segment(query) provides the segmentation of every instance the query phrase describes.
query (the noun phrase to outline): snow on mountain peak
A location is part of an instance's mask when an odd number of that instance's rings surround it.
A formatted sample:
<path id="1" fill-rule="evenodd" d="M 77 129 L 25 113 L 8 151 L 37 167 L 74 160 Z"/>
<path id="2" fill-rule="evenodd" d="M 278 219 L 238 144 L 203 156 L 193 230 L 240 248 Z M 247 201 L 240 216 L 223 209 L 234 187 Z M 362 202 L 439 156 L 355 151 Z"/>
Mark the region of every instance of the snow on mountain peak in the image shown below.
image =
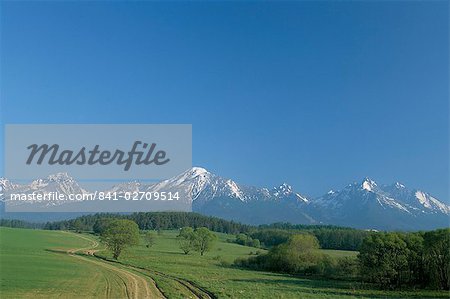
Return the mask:
<path id="1" fill-rule="evenodd" d="M 415 196 L 422 205 L 427 208 L 431 208 L 431 205 L 425 193 L 421 191 L 416 191 L 415 194 Z"/>
<path id="2" fill-rule="evenodd" d="M 207 173 L 209 173 L 205 168 L 199 167 L 192 167 L 189 171 L 195 176 Z"/>
<path id="3" fill-rule="evenodd" d="M 310 202 L 309 201 L 306 197 L 303 196 L 298 193 L 295 193 L 296 196 L 298 200 L 302 201 L 306 203 Z"/>
<path id="4" fill-rule="evenodd" d="M 275 187 L 273 188 L 274 194 L 275 196 L 284 195 L 288 195 L 292 193 L 292 187 L 286 183 L 284 183 L 279 186 L 280 187 Z"/>
<path id="5" fill-rule="evenodd" d="M 291 186 L 286 183 L 284 183 L 279 186 L 272 189 L 272 193 L 274 197 L 278 199 L 283 198 L 294 198 L 298 203 L 298 201 L 307 203 L 308 202 L 309 202 L 307 198 L 303 196 L 298 193 L 294 193 L 292 186 Z"/>
<path id="6" fill-rule="evenodd" d="M 226 182 L 226 184 L 228 187 L 230 191 L 231 195 L 242 200 L 244 199 L 243 196 L 243 195 L 239 187 L 235 182 L 230 179 L 229 178 Z"/>
<path id="7" fill-rule="evenodd" d="M 361 185 L 362 189 L 372 192 L 377 186 L 377 185 L 374 181 L 369 178 L 366 177 L 362 183 Z"/>
<path id="8" fill-rule="evenodd" d="M 0 177 L 0 186 L 6 186 L 10 184 L 11 184 L 9 180 L 3 177 Z"/>
<path id="9" fill-rule="evenodd" d="M 205 183 L 211 175 L 206 169 L 199 167 L 192 167 L 179 175 L 162 182 L 161 184 L 166 185 L 180 185 L 188 181 L 192 181 L 195 180 Z"/>
<path id="10" fill-rule="evenodd" d="M 17 186 L 18 185 L 14 184 L 6 178 L 1 177 L 0 180 L 0 192 L 6 191 L 7 190 L 11 190 L 17 187 Z"/>
<path id="11" fill-rule="evenodd" d="M 450 206 L 447 205 L 441 202 L 432 196 L 426 193 L 419 190 L 416 190 L 414 194 L 415 197 L 423 207 L 427 208 L 427 209 L 435 211 L 439 211 L 448 215 L 450 214 Z"/>
<path id="12" fill-rule="evenodd" d="M 139 181 L 133 181 L 129 182 L 121 183 L 119 184 L 114 186 L 109 190 L 107 191 L 114 192 L 122 193 L 127 192 L 139 192 L 142 185 Z"/>
<path id="13" fill-rule="evenodd" d="M 398 182 L 396 182 L 395 185 L 396 188 L 399 189 L 403 189 L 406 187 L 404 185 Z"/>

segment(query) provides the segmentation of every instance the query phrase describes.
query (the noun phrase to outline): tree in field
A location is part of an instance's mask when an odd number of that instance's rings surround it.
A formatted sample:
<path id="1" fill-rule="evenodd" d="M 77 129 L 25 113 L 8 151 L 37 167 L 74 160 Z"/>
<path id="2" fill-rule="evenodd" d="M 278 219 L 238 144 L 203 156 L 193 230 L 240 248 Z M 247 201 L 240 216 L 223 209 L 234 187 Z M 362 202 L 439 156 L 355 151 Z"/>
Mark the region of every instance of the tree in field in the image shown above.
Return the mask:
<path id="1" fill-rule="evenodd" d="M 405 233 L 400 235 L 402 239 L 406 244 L 409 250 L 408 259 L 408 270 L 406 274 L 402 276 L 402 282 L 409 285 L 414 286 L 421 285 L 425 286 L 429 283 L 428 279 L 425 274 L 424 261 L 424 244 L 423 233 Z"/>
<path id="2" fill-rule="evenodd" d="M 116 219 L 111 221 L 103 232 L 101 236 L 101 240 L 106 246 L 113 254 L 113 258 L 117 260 L 124 248 L 135 245 L 139 244 L 139 229 L 137 225 L 134 221 L 123 219 Z"/>
<path id="3" fill-rule="evenodd" d="M 316 237 L 310 234 L 296 234 L 291 237 L 288 242 L 289 248 L 294 251 L 298 253 L 310 251 L 319 249 L 319 243 Z"/>
<path id="4" fill-rule="evenodd" d="M 450 229 L 440 229 L 424 233 L 424 247 L 425 265 L 427 273 L 431 282 L 443 289 L 448 290 L 450 286 Z"/>
<path id="5" fill-rule="evenodd" d="M 194 246 L 197 251 L 199 251 L 202 256 L 203 256 L 205 252 L 209 251 L 213 246 L 216 240 L 216 235 L 208 229 L 206 227 L 202 227 L 197 229 L 196 229 L 194 233 Z"/>
<path id="6" fill-rule="evenodd" d="M 180 247 L 186 255 L 192 250 L 194 249 L 195 245 L 195 239 L 194 230 L 190 227 L 183 227 L 180 231 L 179 235 L 177 237 L 179 244 Z"/>
<path id="7" fill-rule="evenodd" d="M 241 233 L 236 235 L 236 241 L 235 241 L 237 244 L 244 245 L 246 244 L 248 237 L 246 234 Z"/>
<path id="8" fill-rule="evenodd" d="M 251 246 L 256 248 L 260 248 L 261 246 L 260 241 L 257 239 L 252 239 L 252 244 Z"/>
<path id="9" fill-rule="evenodd" d="M 360 263 L 362 276 L 365 280 L 378 283 L 382 286 L 392 288 L 400 285 L 408 272 L 408 258 L 410 254 L 409 250 L 405 241 L 401 239 L 399 235 L 395 233 L 380 233 L 371 235 L 364 240 L 358 256 Z"/>
<path id="10" fill-rule="evenodd" d="M 153 232 L 147 231 L 144 237 L 146 243 L 146 247 L 149 248 L 151 248 L 156 242 L 156 237 Z"/>
<path id="11" fill-rule="evenodd" d="M 314 266 L 317 265 L 322 257 L 317 251 L 320 247 L 316 237 L 310 234 L 297 234 L 292 236 L 291 236 L 287 242 L 273 248 L 268 255 L 268 267 L 274 270 L 283 272 L 309 274 L 314 271 Z"/>

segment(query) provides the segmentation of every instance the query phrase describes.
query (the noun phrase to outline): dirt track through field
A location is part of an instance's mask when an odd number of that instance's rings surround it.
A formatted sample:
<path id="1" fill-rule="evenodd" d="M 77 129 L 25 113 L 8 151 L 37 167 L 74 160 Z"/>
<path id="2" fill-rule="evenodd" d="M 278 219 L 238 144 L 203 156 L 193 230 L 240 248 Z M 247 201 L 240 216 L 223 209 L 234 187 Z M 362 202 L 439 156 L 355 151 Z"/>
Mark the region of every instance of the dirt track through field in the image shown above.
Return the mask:
<path id="1" fill-rule="evenodd" d="M 80 235 L 74 233 L 74 236 L 81 238 L 90 242 L 90 246 L 82 248 L 71 249 L 67 251 L 69 255 L 84 262 L 95 264 L 108 272 L 110 275 L 105 275 L 106 284 L 105 297 L 110 298 L 113 291 L 112 289 L 111 274 L 122 282 L 122 288 L 124 288 L 125 298 L 131 299 L 152 298 L 165 298 L 165 297 L 156 286 L 155 282 L 149 277 L 136 274 L 135 272 L 120 266 L 116 264 L 92 257 L 88 257 L 77 254 L 78 253 L 82 253 L 89 256 L 93 256 L 99 244 L 96 240 Z"/>
<path id="2" fill-rule="evenodd" d="M 213 299 L 217 297 L 213 294 L 189 281 L 168 275 L 160 272 L 109 261 L 105 259 L 96 256 L 95 253 L 98 251 L 99 243 L 94 239 L 78 234 L 66 232 L 91 243 L 86 247 L 67 250 L 67 253 L 71 256 L 78 259 L 83 262 L 92 263 L 97 265 L 104 271 L 108 272 L 105 276 L 106 283 L 105 298 L 117 298 L 112 295 L 114 291 L 112 286 L 120 282 L 124 294 L 123 298 L 131 299 L 158 298 L 166 298 L 162 291 L 158 287 L 152 277 L 152 275 L 162 276 L 178 284 L 190 294 L 188 298 L 199 299 Z"/>

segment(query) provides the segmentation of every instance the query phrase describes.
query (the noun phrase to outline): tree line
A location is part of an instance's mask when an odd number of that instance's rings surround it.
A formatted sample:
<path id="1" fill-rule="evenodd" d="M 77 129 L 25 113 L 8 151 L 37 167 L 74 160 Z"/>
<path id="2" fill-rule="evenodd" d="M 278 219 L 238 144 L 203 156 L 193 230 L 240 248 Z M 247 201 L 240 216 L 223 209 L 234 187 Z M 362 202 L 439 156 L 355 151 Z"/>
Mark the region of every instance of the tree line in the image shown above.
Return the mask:
<path id="1" fill-rule="evenodd" d="M 439 289 L 449 290 L 450 286 L 450 229 L 446 228 L 427 232 L 407 233 L 401 233 L 397 232 L 373 234 L 366 238 L 362 244 L 358 258 L 360 263 L 362 277 L 367 281 L 376 283 L 384 287 L 418 286 L 423 287 L 427 286 Z"/>
<path id="2" fill-rule="evenodd" d="M 236 235 L 234 240 L 232 239 L 227 239 L 227 243 L 228 242 L 239 244 L 245 246 L 259 248 L 261 247 L 261 243 L 258 238 L 253 238 L 249 235 L 242 233 Z"/>
<path id="3" fill-rule="evenodd" d="M 31 228 L 35 229 L 39 228 L 43 228 L 44 225 L 39 223 L 33 223 L 25 221 L 14 219 L 0 219 L 0 227 L 20 228 Z"/>
<path id="4" fill-rule="evenodd" d="M 238 240 L 237 243 L 247 245 L 254 241 L 253 247 L 271 248 L 287 241 L 291 235 L 306 232 L 313 234 L 318 240 L 321 248 L 325 249 L 348 250 L 358 250 L 360 247 L 364 238 L 372 232 L 362 230 L 328 225 L 295 225 L 287 223 L 278 223 L 267 225 L 253 226 L 190 212 L 140 212 L 142 213 L 123 214 L 101 213 L 86 215 L 73 219 L 60 221 L 48 222 L 44 224 L 33 224 L 18 220 L 1 220 L 0 225 L 14 227 L 39 228 L 55 230 L 94 231 L 94 226 L 98 219 L 109 218 L 127 219 L 136 222 L 140 230 L 160 230 L 179 229 L 187 226 L 195 228 L 200 227 L 205 227 L 212 231 L 233 234 L 245 234 L 245 241 Z M 261 243 L 257 246 L 257 242 Z"/>
<path id="5" fill-rule="evenodd" d="M 331 226 L 315 226 L 297 225 L 284 224 L 280 225 L 260 226 L 260 228 L 256 230 L 250 231 L 249 236 L 254 239 L 258 239 L 261 243 L 263 247 L 268 248 L 279 245 L 288 241 L 290 236 L 301 233 L 309 233 L 315 236 L 323 249 L 348 250 L 358 250 L 366 237 L 372 233 L 369 231 Z"/>
<path id="6" fill-rule="evenodd" d="M 450 284 L 450 229 L 440 229 L 435 231 L 411 233 L 392 232 L 388 233 L 370 233 L 362 242 L 357 259 L 346 257 L 331 257 L 319 251 L 320 245 L 317 237 L 310 233 L 291 234 L 286 241 L 271 248 L 267 254 L 246 258 L 240 258 L 235 261 L 235 266 L 250 268 L 256 270 L 264 270 L 305 276 L 316 276 L 335 279 L 358 280 L 376 284 L 383 288 L 397 288 L 408 287 L 429 288 L 449 290 Z"/>
<path id="7" fill-rule="evenodd" d="M 87 231 L 93 231 L 95 223 L 100 219 L 108 218 L 125 219 L 131 220 L 135 222 L 141 230 L 162 230 L 179 229 L 188 226 L 195 228 L 201 227 L 205 227 L 213 231 L 232 234 L 249 231 L 251 227 L 247 225 L 214 217 L 206 216 L 190 212 L 138 212 L 140 213 L 123 214 L 100 213 L 82 216 L 74 219 L 46 223 L 43 228 L 51 230 L 64 230 Z"/>
<path id="8" fill-rule="evenodd" d="M 318 239 L 313 235 L 309 233 L 297 233 L 289 236 L 287 241 L 273 247 L 265 254 L 254 256 L 247 258 L 239 258 L 235 260 L 234 264 L 239 267 L 249 268 L 255 270 L 262 270 L 304 276 L 312 276 L 333 279 L 338 279 L 345 276 L 348 279 L 357 279 L 357 263 L 354 258 L 346 257 L 340 258 L 332 257 L 320 251 L 320 247 Z"/>

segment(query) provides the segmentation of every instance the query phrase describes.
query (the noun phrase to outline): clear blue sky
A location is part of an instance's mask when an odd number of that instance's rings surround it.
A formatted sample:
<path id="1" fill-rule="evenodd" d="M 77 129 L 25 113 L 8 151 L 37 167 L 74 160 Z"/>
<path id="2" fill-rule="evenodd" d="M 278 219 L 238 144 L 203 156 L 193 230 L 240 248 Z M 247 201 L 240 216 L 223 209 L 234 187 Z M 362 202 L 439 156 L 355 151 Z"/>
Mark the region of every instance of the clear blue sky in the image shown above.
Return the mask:
<path id="1" fill-rule="evenodd" d="M 449 1 L 254 2 L 2 2 L 1 9 L 1 123 L 193 123 L 193 162 L 215 173 L 248 185 L 271 186 L 286 181 L 299 191 L 312 196 L 320 195 L 332 188 L 337 189 L 368 176 L 381 183 L 400 181 L 408 186 L 421 188 L 443 200 L 449 200 Z"/>

